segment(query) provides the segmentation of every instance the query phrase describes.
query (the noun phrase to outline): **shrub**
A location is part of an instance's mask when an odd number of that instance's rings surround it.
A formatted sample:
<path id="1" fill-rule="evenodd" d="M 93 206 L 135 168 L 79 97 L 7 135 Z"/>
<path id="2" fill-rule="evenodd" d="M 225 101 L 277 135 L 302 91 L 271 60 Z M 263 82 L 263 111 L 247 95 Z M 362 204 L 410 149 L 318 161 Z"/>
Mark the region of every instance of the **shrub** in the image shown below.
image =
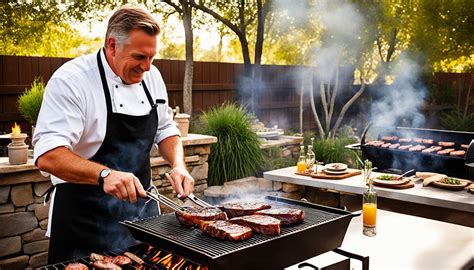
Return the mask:
<path id="1" fill-rule="evenodd" d="M 264 160 L 257 174 L 259 177 L 263 176 L 263 172 L 292 166 L 295 166 L 297 162 L 298 158 L 296 157 L 294 158 L 290 156 L 291 157 L 281 157 L 282 147 L 273 147 L 266 149 L 262 150 L 263 154 Z"/>
<path id="2" fill-rule="evenodd" d="M 474 131 L 474 113 L 468 113 L 465 115 L 458 109 L 456 109 L 449 112 L 445 113 L 443 113 L 440 117 L 440 123 L 442 127 L 449 130 L 464 131 Z"/>
<path id="3" fill-rule="evenodd" d="M 200 119 L 203 124 L 203 133 L 218 137 L 218 143 L 211 145 L 211 151 L 209 159 L 208 185 L 222 185 L 224 182 L 250 176 L 255 174 L 263 159 L 262 151 L 260 149 L 260 142 L 257 136 L 251 129 L 251 115 L 247 113 L 243 107 L 232 104 L 225 104 L 221 106 L 215 107 L 202 114 Z"/>
<path id="4" fill-rule="evenodd" d="M 24 117 L 31 125 L 35 125 L 36 123 L 41 106 L 43 98 L 45 86 L 40 78 L 36 78 L 33 82 L 30 88 L 25 91 L 18 99 L 18 107 L 20 112 Z"/>

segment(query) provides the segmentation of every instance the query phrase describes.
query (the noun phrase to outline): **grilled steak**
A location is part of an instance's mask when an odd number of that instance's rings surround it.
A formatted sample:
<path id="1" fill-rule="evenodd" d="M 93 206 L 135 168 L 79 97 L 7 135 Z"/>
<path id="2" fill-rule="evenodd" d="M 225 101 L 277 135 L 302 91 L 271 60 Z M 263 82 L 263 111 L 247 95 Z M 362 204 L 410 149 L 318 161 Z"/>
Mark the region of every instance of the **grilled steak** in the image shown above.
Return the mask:
<path id="1" fill-rule="evenodd" d="M 233 217 L 251 215 L 257 211 L 271 208 L 271 206 L 265 203 L 259 202 L 229 202 L 221 204 L 220 209 L 227 213 L 228 216 L 232 218 Z"/>
<path id="2" fill-rule="evenodd" d="M 430 153 L 439 151 L 443 148 L 440 146 L 430 146 L 432 147 L 422 150 L 423 153 Z"/>
<path id="3" fill-rule="evenodd" d="M 203 208 L 190 213 L 182 211 L 176 211 L 175 214 L 178 220 L 182 225 L 187 226 L 194 226 L 198 227 L 203 221 L 224 220 L 228 219 L 226 213 L 217 208 L 213 208 L 209 207 L 210 208 Z"/>
<path id="4" fill-rule="evenodd" d="M 65 270 L 88 270 L 88 267 L 85 265 L 81 263 L 71 263 L 66 266 Z"/>
<path id="5" fill-rule="evenodd" d="M 279 219 L 281 223 L 281 225 L 292 225 L 302 223 L 304 220 L 304 211 L 302 210 L 290 208 L 276 208 L 272 209 L 269 209 L 258 211 L 254 214 L 263 215 L 265 215 L 273 217 Z"/>
<path id="6" fill-rule="evenodd" d="M 393 144 L 388 147 L 391 149 L 395 149 L 399 147 L 401 145 L 398 143 L 394 144 Z"/>
<path id="7" fill-rule="evenodd" d="M 412 152 L 417 152 L 421 151 L 426 148 L 426 146 L 420 145 L 415 145 L 417 146 L 410 147 L 408 150 Z"/>
<path id="8" fill-rule="evenodd" d="M 399 141 L 401 143 L 408 143 L 412 141 L 412 139 L 410 138 L 400 138 Z"/>
<path id="9" fill-rule="evenodd" d="M 217 221 L 203 222 L 200 225 L 200 229 L 204 232 L 210 235 L 215 238 L 222 239 L 220 240 L 240 241 L 248 239 L 252 236 L 252 229 L 248 227 L 232 223 L 228 221 L 220 220 L 215 220 Z"/>
<path id="10" fill-rule="evenodd" d="M 96 269 L 103 269 L 114 270 L 118 270 L 122 269 L 121 267 L 111 262 L 106 261 L 102 261 L 100 260 L 98 261 L 94 261 L 92 264 L 92 266 Z"/>
<path id="11" fill-rule="evenodd" d="M 410 144 L 411 145 L 403 145 L 398 148 L 398 149 L 403 150 L 407 150 L 412 147 L 414 146 Z"/>
<path id="12" fill-rule="evenodd" d="M 112 258 L 111 262 L 117 265 L 122 266 L 127 265 L 131 263 L 131 259 L 129 257 L 122 255 L 117 255 L 119 256 L 112 257 Z"/>
<path id="13" fill-rule="evenodd" d="M 451 147 L 455 145 L 455 143 L 453 142 L 447 142 L 442 141 L 438 142 L 438 146 L 439 145 L 443 147 Z"/>
<path id="14" fill-rule="evenodd" d="M 461 150 L 457 151 L 453 151 L 449 153 L 451 156 L 461 156 L 465 155 L 465 151 L 464 150 Z"/>
<path id="15" fill-rule="evenodd" d="M 423 139 L 422 142 L 424 144 L 429 144 L 430 145 L 434 143 L 434 140 L 432 139 Z"/>
<path id="16" fill-rule="evenodd" d="M 448 149 L 441 150 L 437 152 L 437 154 L 442 155 L 446 155 L 456 150 L 453 148 L 446 148 Z"/>
<path id="17" fill-rule="evenodd" d="M 280 235 L 280 221 L 277 219 L 270 216 L 260 215 L 250 215 L 248 216 L 243 216 L 230 219 L 229 221 L 233 223 L 249 227 L 255 232 L 263 234 L 272 235 Z"/>

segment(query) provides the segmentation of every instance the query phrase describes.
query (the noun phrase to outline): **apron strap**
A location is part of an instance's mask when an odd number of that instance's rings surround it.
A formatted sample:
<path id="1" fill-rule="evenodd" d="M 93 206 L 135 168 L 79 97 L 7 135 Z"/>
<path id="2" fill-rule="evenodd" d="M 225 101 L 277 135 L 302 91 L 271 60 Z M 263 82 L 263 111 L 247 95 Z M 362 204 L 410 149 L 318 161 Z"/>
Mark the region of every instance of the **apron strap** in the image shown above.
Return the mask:
<path id="1" fill-rule="evenodd" d="M 55 185 L 53 185 L 49 187 L 41 196 L 41 197 L 45 197 L 44 201 L 44 205 L 45 204 L 50 200 L 51 194 L 54 190 L 55 189 Z"/>
<path id="2" fill-rule="evenodd" d="M 107 111 L 110 113 L 112 113 L 112 106 L 110 96 L 110 92 L 107 83 L 105 73 L 102 62 L 100 54 L 100 49 L 99 52 L 97 54 L 97 58 L 100 76 L 104 91 L 106 102 L 107 107 Z"/>

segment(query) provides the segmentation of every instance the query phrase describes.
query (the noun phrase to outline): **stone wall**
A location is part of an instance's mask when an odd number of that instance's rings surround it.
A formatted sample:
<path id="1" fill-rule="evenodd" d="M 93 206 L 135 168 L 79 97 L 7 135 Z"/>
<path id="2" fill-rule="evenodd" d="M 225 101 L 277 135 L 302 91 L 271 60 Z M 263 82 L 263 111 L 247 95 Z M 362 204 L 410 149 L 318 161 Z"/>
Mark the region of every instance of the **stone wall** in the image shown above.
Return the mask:
<path id="1" fill-rule="evenodd" d="M 8 164 L 8 158 L 0 158 L 0 269 L 22 269 L 39 267 L 47 264 L 49 241 L 45 235 L 48 222 L 48 214 L 49 204 L 43 205 L 44 200 L 41 196 L 51 185 L 49 178 L 43 177 L 29 159 L 29 164 L 12 166 Z M 210 145 L 218 140 L 215 137 L 191 134 L 183 139 L 185 154 L 185 161 L 189 171 L 196 181 L 195 186 L 195 194 L 200 195 L 207 188 L 208 156 L 210 152 Z M 151 160 L 153 181 L 161 193 L 169 197 L 177 197 L 163 174 L 171 169 L 165 160 L 158 156 L 156 150 L 152 152 L 153 156 Z M 162 208 L 165 212 L 169 211 Z"/>

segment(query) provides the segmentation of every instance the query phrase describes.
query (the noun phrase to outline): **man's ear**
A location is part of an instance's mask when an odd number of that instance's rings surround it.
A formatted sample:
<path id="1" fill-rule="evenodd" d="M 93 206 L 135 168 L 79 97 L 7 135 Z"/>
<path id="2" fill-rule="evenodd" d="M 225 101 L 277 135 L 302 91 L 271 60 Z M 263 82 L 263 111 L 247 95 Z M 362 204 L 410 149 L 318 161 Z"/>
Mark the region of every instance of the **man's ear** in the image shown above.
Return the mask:
<path id="1" fill-rule="evenodd" d="M 118 45 L 114 37 L 108 37 L 107 42 L 107 48 L 109 51 L 111 55 L 115 57 L 115 56 L 117 49 Z"/>

